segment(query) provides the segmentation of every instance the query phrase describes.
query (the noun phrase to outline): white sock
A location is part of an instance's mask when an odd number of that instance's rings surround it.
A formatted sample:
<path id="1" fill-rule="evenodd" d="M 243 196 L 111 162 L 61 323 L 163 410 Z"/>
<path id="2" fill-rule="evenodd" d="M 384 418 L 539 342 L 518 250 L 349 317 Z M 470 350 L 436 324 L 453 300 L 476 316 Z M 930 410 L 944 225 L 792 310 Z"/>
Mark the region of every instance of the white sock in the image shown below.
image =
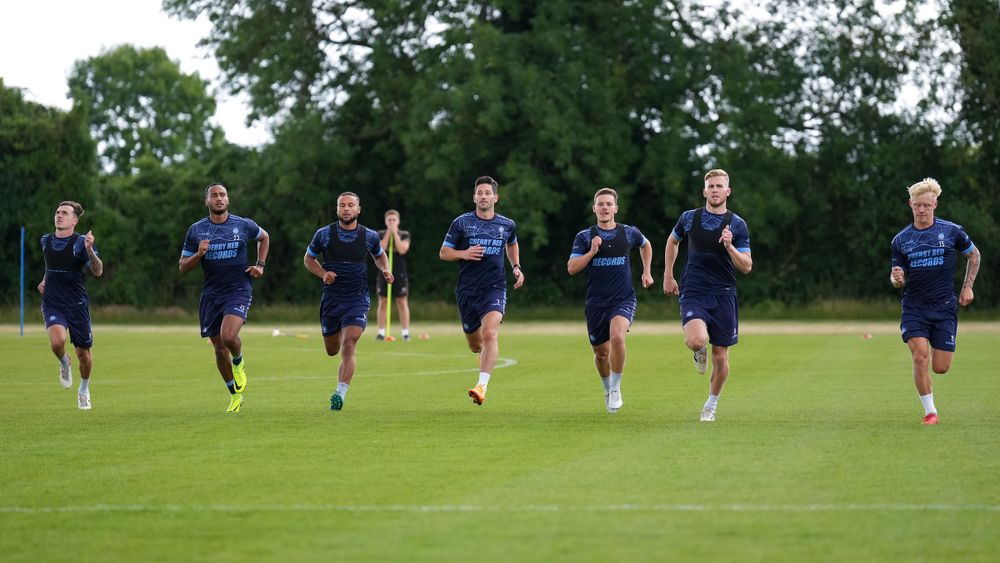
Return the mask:
<path id="1" fill-rule="evenodd" d="M 919 397 L 925 411 L 925 415 L 937 412 L 933 401 L 933 392 Z"/>
<path id="2" fill-rule="evenodd" d="M 89 394 L 89 379 L 85 379 L 81 378 L 79 386 L 79 394 Z"/>
<path id="3" fill-rule="evenodd" d="M 346 396 L 349 386 L 349 384 L 344 383 L 340 382 L 337 386 L 336 392 L 343 400 Z"/>
<path id="4" fill-rule="evenodd" d="M 610 391 L 611 387 L 611 378 L 610 376 L 608 377 L 603 377 L 602 376 L 601 381 L 606 391 Z"/>
<path id="5" fill-rule="evenodd" d="M 59 359 L 61 365 L 66 366 L 70 365 L 70 359 L 68 355 L 64 355 L 63 357 Z"/>
<path id="6" fill-rule="evenodd" d="M 409 330 L 407 329 L 402 329 L 401 334 L 404 338 L 409 336 Z"/>
<path id="7" fill-rule="evenodd" d="M 609 377 L 610 383 L 610 389 L 616 391 L 620 391 L 620 387 L 621 383 L 622 373 L 611 372 Z"/>
<path id="8" fill-rule="evenodd" d="M 716 409 L 719 396 L 717 395 L 710 394 L 707 401 L 705 403 L 703 409 Z"/>
<path id="9" fill-rule="evenodd" d="M 485 372 L 480 372 L 478 384 L 483 386 L 484 390 L 488 385 L 491 375 Z"/>
<path id="10" fill-rule="evenodd" d="M 380 336 L 385 336 L 386 332 L 386 329 L 384 328 L 379 328 L 377 334 Z"/>

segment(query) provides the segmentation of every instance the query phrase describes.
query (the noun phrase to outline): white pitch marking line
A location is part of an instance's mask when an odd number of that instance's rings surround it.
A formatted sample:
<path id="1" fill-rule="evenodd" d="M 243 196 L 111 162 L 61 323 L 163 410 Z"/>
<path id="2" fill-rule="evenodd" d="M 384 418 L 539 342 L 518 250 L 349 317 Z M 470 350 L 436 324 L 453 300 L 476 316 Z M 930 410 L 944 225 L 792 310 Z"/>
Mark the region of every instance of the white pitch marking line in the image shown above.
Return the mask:
<path id="1" fill-rule="evenodd" d="M 912 512 L 916 511 L 949 512 L 1000 512 L 1000 505 L 978 504 L 904 504 L 883 503 L 866 504 L 840 504 L 769 505 L 765 504 L 631 504 L 588 506 L 556 505 L 392 505 L 272 504 L 250 505 L 214 504 L 204 505 L 106 504 L 42 507 L 0 506 L 0 514 L 97 513 L 132 512 L 186 513 L 191 512 L 216 513 L 271 512 L 428 513 L 514 513 L 518 512 L 537 513 L 577 512 L 582 513 L 639 512 L 865 512 Z"/>
<path id="2" fill-rule="evenodd" d="M 418 376 L 429 375 L 439 375 L 474 372 L 478 373 L 479 367 L 472 367 L 468 368 L 458 368 L 446 370 L 442 370 L 415 372 L 357 373 L 355 374 L 364 377 Z M 310 376 L 306 375 L 300 376 L 295 375 L 287 376 L 252 377 L 250 381 L 324 381 L 336 376 L 334 375 Z M 511 367 L 518 364 L 517 359 L 499 357 L 495 369 L 501 369 Z M 28 386 L 37 385 L 52 385 L 51 381 L 36 381 L 19 381 L 6 383 L 6 385 Z M 99 385 L 125 383 L 132 383 L 124 380 L 100 379 Z M 467 358 L 464 355 L 455 357 Z"/>

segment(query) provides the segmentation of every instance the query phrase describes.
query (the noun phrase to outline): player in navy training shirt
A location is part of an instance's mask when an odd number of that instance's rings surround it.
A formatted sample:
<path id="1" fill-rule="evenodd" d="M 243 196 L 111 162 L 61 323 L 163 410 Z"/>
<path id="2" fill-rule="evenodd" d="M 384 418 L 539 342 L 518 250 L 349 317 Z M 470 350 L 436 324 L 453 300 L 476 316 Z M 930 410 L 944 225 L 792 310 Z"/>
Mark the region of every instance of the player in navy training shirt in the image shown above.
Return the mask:
<path id="1" fill-rule="evenodd" d="M 367 255 L 371 255 L 387 283 L 393 283 L 393 277 L 389 269 L 387 255 L 382 249 L 377 232 L 359 224 L 357 220 L 361 212 L 360 197 L 351 192 L 343 192 L 337 199 L 338 221 L 318 229 L 307 248 L 303 259 L 305 267 L 323 281 L 323 292 L 320 308 L 320 319 L 326 351 L 330 357 L 341 353 L 337 387 L 330 399 L 330 410 L 341 410 L 356 368 L 356 346 L 367 325 L 367 316 L 370 306 L 367 277 Z"/>
<path id="2" fill-rule="evenodd" d="M 597 219 L 597 225 L 581 231 L 576 235 L 567 267 L 570 276 L 587 270 L 587 291 L 585 313 L 590 343 L 593 349 L 596 367 L 605 389 L 605 404 L 609 413 L 616 413 L 623 404 L 620 387 L 626 359 L 625 336 L 634 318 L 637 302 L 631 276 L 630 249 L 639 247 L 643 269 L 641 281 L 644 288 L 648 288 L 654 283 L 650 271 L 652 256 L 652 246 L 637 228 L 614 222 L 618 208 L 618 193 L 610 188 L 601 188 L 595 194 L 592 209 Z"/>
<path id="3" fill-rule="evenodd" d="M 702 409 L 700 421 L 711 422 L 715 420 L 718 399 L 729 373 L 728 348 L 738 342 L 738 315 L 735 270 L 748 274 L 752 267 L 749 232 L 745 220 L 727 209 L 727 200 L 731 192 L 728 173 L 720 169 L 714 169 L 705 174 L 703 195 L 706 199 L 706 207 L 687 211 L 682 214 L 667 241 L 665 251 L 664 294 L 678 295 L 686 346 L 694 351 L 694 362 L 698 373 L 705 373 L 707 365 L 707 342 L 712 344 L 712 371 L 709 397 Z M 678 254 L 680 241 L 688 239 L 688 253 L 680 286 L 673 276 L 673 268 Z"/>
<path id="4" fill-rule="evenodd" d="M 894 237 L 892 244 L 892 264 L 890 281 L 895 288 L 903 288 L 902 297 L 901 334 L 912 354 L 914 383 L 925 411 L 923 425 L 939 424 L 939 420 L 933 398 L 931 377 L 928 371 L 928 358 L 935 373 L 944 374 L 949 370 L 956 347 L 958 305 L 965 306 L 974 300 L 973 285 L 981 263 L 981 254 L 960 225 L 935 217 L 934 213 L 942 190 L 936 180 L 928 178 L 909 187 L 909 202 L 913 215 L 913 222 Z M 953 277 L 956 269 L 958 252 L 968 257 L 966 276 L 960 294 L 956 297 L 953 287 Z"/>
<path id="5" fill-rule="evenodd" d="M 199 311 L 202 338 L 208 337 L 214 346 L 217 367 L 231 395 L 230 405 L 226 412 L 239 412 L 243 402 L 243 393 L 246 387 L 246 374 L 239 333 L 246 320 L 252 299 L 251 279 L 262 277 L 269 248 L 269 234 L 252 220 L 229 214 L 229 198 L 227 188 L 220 184 L 212 184 L 205 189 L 205 204 L 209 211 L 208 217 L 195 223 L 188 229 L 179 261 L 179 268 L 182 273 L 190 270 L 200 263 L 205 273 Z M 251 266 L 248 259 L 249 240 L 257 240 L 257 262 Z"/>
<path id="6" fill-rule="evenodd" d="M 438 255 L 444 261 L 460 261 L 456 298 L 464 331 L 470 349 L 480 357 L 480 369 L 479 382 L 467 392 L 475 404 L 483 405 L 491 373 L 495 366 L 498 355 L 497 332 L 505 312 L 506 300 L 506 276 L 504 262 L 504 253 L 511 262 L 515 279 L 514 289 L 521 287 L 524 277 L 519 264 L 519 249 L 514 221 L 495 212 L 495 206 L 499 198 L 497 181 L 487 176 L 476 178 L 474 186 L 475 211 L 458 216 L 451 224 Z"/>
<path id="7" fill-rule="evenodd" d="M 93 364 L 91 350 L 93 342 L 89 308 L 89 298 L 85 286 L 85 273 L 88 269 L 96 278 L 103 274 L 103 264 L 94 245 L 94 236 L 91 230 L 85 235 L 75 234 L 75 228 L 84 212 L 82 205 L 72 201 L 64 201 L 58 205 L 54 218 L 55 233 L 44 235 L 40 240 L 47 270 L 37 290 L 42 294 L 42 312 L 52 351 L 60 363 L 60 381 L 65 389 L 72 386 L 71 361 L 65 350 L 67 335 L 74 346 L 80 365 L 81 380 L 78 390 L 78 408 L 89 411 L 92 407 L 89 385 Z"/>

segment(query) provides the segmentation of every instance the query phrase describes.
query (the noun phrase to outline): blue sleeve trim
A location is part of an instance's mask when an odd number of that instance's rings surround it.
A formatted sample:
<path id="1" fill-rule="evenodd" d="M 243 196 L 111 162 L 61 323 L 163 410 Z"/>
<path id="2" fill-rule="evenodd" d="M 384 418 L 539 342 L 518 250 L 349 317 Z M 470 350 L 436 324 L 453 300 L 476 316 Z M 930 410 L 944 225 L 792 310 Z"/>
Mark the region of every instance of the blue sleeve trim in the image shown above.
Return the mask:
<path id="1" fill-rule="evenodd" d="M 738 252 L 743 253 L 750 253 L 751 251 L 752 250 L 748 247 L 741 247 L 743 248 L 738 247 L 737 250 Z"/>
<path id="2" fill-rule="evenodd" d="M 188 251 L 186 250 L 182 250 L 182 257 L 189 257 L 195 254 L 195 252 Z"/>
<path id="3" fill-rule="evenodd" d="M 583 256 L 583 254 L 573 253 L 570 255 L 570 259 L 576 258 L 582 256 Z"/>
<path id="4" fill-rule="evenodd" d="M 680 242 L 684 239 L 682 237 L 677 235 L 676 231 L 672 230 L 671 232 L 671 236 L 676 240 L 679 242 Z"/>
<path id="5" fill-rule="evenodd" d="M 314 252 L 311 246 L 307 246 L 307 252 L 310 256 L 315 258 L 316 257 L 319 255 L 318 253 Z"/>
<path id="6" fill-rule="evenodd" d="M 257 240 L 261 240 L 264 230 L 258 226 L 258 232 L 255 238 Z"/>
<path id="7" fill-rule="evenodd" d="M 518 242 L 516 236 L 512 238 L 514 239 L 509 240 L 506 244 L 508 246 L 510 246 L 517 243 Z"/>
<path id="8" fill-rule="evenodd" d="M 645 237 L 643 237 L 642 242 L 639 246 L 639 248 L 644 248 L 648 243 L 648 239 Z"/>
<path id="9" fill-rule="evenodd" d="M 449 242 L 446 241 L 442 243 L 442 246 L 450 248 L 455 248 L 455 245 Z"/>
<path id="10" fill-rule="evenodd" d="M 973 243 L 970 243 L 970 245 L 967 249 L 962 251 L 962 255 L 967 255 L 971 253 L 976 247 Z"/>
<path id="11" fill-rule="evenodd" d="M 381 246 L 378 247 L 378 252 L 372 255 L 376 258 L 384 254 L 386 254 L 385 253 Z"/>

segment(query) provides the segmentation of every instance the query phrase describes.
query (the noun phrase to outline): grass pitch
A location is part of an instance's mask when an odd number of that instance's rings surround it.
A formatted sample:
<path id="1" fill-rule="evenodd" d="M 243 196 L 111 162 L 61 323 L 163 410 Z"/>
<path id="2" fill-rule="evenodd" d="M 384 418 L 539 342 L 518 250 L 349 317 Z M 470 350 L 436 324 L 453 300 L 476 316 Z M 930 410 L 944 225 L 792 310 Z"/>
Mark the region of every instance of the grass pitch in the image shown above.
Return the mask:
<path id="1" fill-rule="evenodd" d="M 935 378 L 935 396 L 943 424 L 926 428 L 911 379 L 909 354 L 890 324 L 863 340 L 861 327 L 744 328 L 715 424 L 697 422 L 707 391 L 707 376 L 697 376 L 674 323 L 660 327 L 638 323 L 630 336 L 621 412 L 608 415 L 582 322 L 542 328 L 509 323 L 501 329 L 501 366 L 492 379 L 485 407 L 474 406 L 465 393 L 478 377 L 475 359 L 454 327 L 431 327 L 431 339 L 377 344 L 368 331 L 359 345 L 358 370 L 342 412 L 328 411 L 338 360 L 326 357 L 316 327 L 307 327 L 308 339 L 272 338 L 270 328 L 250 326 L 242 333 L 249 381 L 248 402 L 239 415 L 224 415 L 229 397 L 215 369 L 211 347 L 197 337 L 197 327 L 164 329 L 95 327 L 94 411 L 78 412 L 74 390 L 62 390 L 44 332 L 0 332 L 0 552 L 4 561 L 504 560 L 975 561 L 996 560 L 1000 551 L 1000 415 L 996 363 L 997 330 L 964 323 L 952 372 Z"/>

